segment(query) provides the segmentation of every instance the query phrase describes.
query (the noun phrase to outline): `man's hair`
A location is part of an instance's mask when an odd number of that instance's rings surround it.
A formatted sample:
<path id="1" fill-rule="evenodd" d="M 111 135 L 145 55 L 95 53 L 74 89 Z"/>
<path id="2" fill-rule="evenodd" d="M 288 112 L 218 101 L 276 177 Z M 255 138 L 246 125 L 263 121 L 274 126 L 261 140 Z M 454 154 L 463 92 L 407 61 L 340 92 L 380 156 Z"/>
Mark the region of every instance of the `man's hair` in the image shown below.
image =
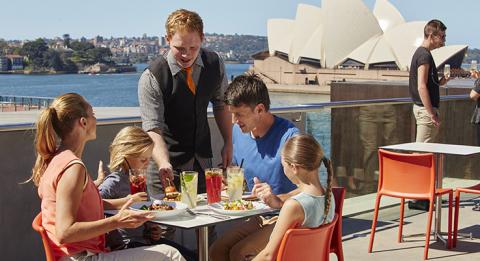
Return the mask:
<path id="1" fill-rule="evenodd" d="M 195 12 L 184 9 L 180 9 L 173 12 L 169 15 L 165 24 L 166 33 L 168 38 L 171 38 L 177 32 L 198 32 L 201 38 L 203 35 L 203 22 L 200 16 Z"/>
<path id="2" fill-rule="evenodd" d="M 425 39 L 429 37 L 431 35 L 437 35 L 441 32 L 445 32 L 447 28 L 440 20 L 433 19 L 426 24 L 424 28 L 424 35 Z"/>
<path id="3" fill-rule="evenodd" d="M 248 106 L 253 109 L 256 105 L 260 104 L 264 105 L 266 110 L 268 111 L 270 107 L 270 100 L 267 87 L 260 77 L 254 74 L 249 74 L 247 75 L 241 75 L 236 77 L 229 85 L 225 93 L 225 103 L 232 106 L 237 107 L 244 105 Z"/>

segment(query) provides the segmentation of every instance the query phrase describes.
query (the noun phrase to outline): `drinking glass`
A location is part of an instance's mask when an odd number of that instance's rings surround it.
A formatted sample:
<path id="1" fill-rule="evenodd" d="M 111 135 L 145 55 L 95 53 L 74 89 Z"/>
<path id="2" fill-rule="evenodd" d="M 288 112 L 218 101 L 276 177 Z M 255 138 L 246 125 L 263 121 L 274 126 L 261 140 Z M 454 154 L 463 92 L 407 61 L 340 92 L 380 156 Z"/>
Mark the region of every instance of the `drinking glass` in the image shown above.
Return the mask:
<path id="1" fill-rule="evenodd" d="M 470 70 L 473 71 L 477 71 L 477 60 L 472 60 L 471 63 Z"/>
<path id="2" fill-rule="evenodd" d="M 146 169 L 129 169 L 130 192 L 132 195 L 139 192 L 146 192 Z"/>
<path id="3" fill-rule="evenodd" d="M 182 171 L 180 175 L 181 189 L 181 201 L 186 204 L 187 204 L 189 208 L 195 208 L 197 205 L 197 196 L 198 176 L 198 172 L 194 171 Z"/>
<path id="4" fill-rule="evenodd" d="M 243 192 L 244 170 L 241 168 L 237 166 L 227 167 L 227 183 L 228 185 L 227 192 L 229 199 L 229 201 L 241 200 Z"/>
<path id="5" fill-rule="evenodd" d="M 207 200 L 208 204 L 216 203 L 221 201 L 221 192 L 223 173 L 222 169 L 218 168 L 207 168 L 209 169 L 205 169 L 205 175 L 207 195 Z"/>
<path id="6" fill-rule="evenodd" d="M 445 77 L 449 77 L 451 72 L 450 70 L 450 66 L 449 64 L 445 64 L 444 67 L 444 71 L 443 69 L 444 75 Z"/>

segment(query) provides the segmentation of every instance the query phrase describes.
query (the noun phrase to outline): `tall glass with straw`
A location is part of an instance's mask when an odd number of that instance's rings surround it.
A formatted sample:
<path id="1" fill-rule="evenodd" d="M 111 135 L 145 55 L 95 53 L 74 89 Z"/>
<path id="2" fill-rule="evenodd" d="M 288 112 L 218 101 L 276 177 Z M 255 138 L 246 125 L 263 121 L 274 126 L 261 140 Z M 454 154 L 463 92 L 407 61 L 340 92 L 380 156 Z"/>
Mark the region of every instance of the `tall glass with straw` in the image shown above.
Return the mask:
<path id="1" fill-rule="evenodd" d="M 195 208 L 197 205 L 197 196 L 198 176 L 198 172 L 194 171 L 184 171 L 180 173 L 181 191 L 181 201 L 186 204 L 187 204 L 189 208 Z"/>
<path id="2" fill-rule="evenodd" d="M 231 167 L 227 167 L 227 182 L 228 186 L 227 188 L 227 192 L 229 199 L 229 201 L 232 201 L 241 200 L 243 192 L 244 173 L 243 168 L 236 166 L 229 166 Z"/>

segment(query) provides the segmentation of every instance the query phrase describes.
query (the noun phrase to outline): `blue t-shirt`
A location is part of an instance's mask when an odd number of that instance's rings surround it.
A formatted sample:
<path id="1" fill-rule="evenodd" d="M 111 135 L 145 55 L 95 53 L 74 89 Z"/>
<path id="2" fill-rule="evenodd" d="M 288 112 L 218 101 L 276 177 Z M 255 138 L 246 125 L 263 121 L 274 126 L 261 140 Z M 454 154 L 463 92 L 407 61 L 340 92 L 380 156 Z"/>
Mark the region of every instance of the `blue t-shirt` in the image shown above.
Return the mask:
<path id="1" fill-rule="evenodd" d="M 289 121 L 280 117 L 274 116 L 274 123 L 263 137 L 256 139 L 252 138 L 251 133 L 243 133 L 236 123 L 233 127 L 233 162 L 239 165 L 243 158 L 244 175 L 247 182 L 248 188 L 251 191 L 254 185 L 253 178 L 256 177 L 270 185 L 274 194 L 282 194 L 287 193 L 297 188 L 285 175 L 281 162 L 281 150 L 287 139 L 299 133 L 299 130 Z"/>

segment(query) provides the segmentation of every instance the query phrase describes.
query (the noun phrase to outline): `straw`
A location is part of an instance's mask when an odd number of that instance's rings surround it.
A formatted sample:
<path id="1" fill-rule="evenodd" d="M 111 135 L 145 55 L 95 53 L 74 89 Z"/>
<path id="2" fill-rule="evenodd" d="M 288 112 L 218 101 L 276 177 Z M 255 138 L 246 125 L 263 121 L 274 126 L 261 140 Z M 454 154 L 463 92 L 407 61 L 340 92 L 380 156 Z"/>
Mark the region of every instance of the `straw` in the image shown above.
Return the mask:
<path id="1" fill-rule="evenodd" d="M 241 162 L 239 167 L 242 168 L 244 162 L 244 158 L 242 158 Z"/>

